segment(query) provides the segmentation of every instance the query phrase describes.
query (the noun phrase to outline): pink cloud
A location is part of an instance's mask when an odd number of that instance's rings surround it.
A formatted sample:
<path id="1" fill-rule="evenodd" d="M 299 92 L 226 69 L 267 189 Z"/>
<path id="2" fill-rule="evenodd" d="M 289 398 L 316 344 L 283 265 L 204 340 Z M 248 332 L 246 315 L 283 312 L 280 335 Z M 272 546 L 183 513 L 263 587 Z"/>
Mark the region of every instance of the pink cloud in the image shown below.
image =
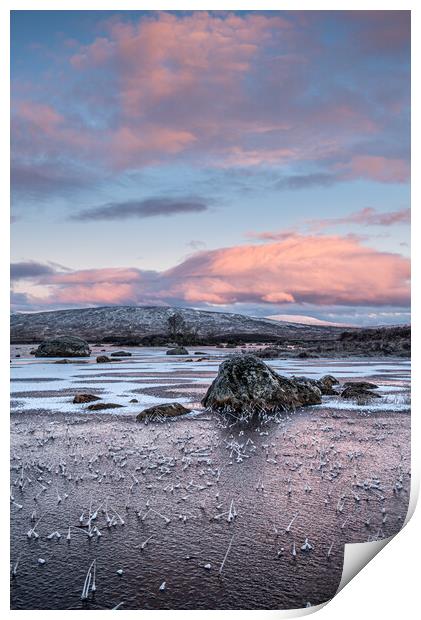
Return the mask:
<path id="1" fill-rule="evenodd" d="M 382 136 L 393 136 L 385 144 L 396 144 L 395 137 L 401 135 L 408 101 L 406 72 L 399 66 L 389 81 L 373 76 L 373 69 L 348 38 L 328 46 L 320 28 L 321 14 L 268 14 L 195 11 L 191 14 L 154 11 L 130 20 L 118 15 L 97 27 L 102 33 L 87 44 L 64 41 L 62 55 L 57 54 L 44 84 L 31 86 L 37 101 L 42 90 L 49 105 L 29 101 L 30 85 L 15 91 L 25 95 L 25 102 L 14 101 L 13 154 L 16 159 L 75 159 L 80 167 L 96 165 L 106 171 L 141 169 L 147 165 L 179 161 L 214 167 L 285 167 L 295 165 L 305 168 L 315 163 L 337 180 L 369 179 L 380 182 L 406 182 L 409 177 L 409 163 L 400 157 L 383 155 Z M 350 24 L 352 36 L 365 38 L 372 30 L 384 54 L 383 28 L 397 48 L 409 41 L 408 14 L 355 15 L 351 12 L 334 18 Z M 358 146 L 366 143 L 368 136 L 376 146 L 377 154 L 358 156 Z M 57 82 L 65 78 L 62 97 L 57 90 Z M 343 80 L 344 61 L 348 73 Z"/>
<path id="2" fill-rule="evenodd" d="M 136 132 L 128 127 L 122 127 L 112 134 L 110 139 L 112 150 L 110 151 L 111 157 L 111 164 L 117 167 L 125 168 L 134 162 L 142 161 L 146 153 L 149 161 L 155 157 L 162 156 L 163 153 L 168 154 L 175 154 L 185 149 L 189 144 L 194 143 L 196 139 L 194 135 L 187 131 L 173 129 L 156 126 L 146 128 L 142 133 Z"/>
<path id="3" fill-rule="evenodd" d="M 17 107 L 17 113 L 22 121 L 26 121 L 28 124 L 33 126 L 46 133 L 53 132 L 59 124 L 63 122 L 63 116 L 61 115 L 49 105 L 26 101 L 21 101 Z"/>
<path id="4" fill-rule="evenodd" d="M 17 102 L 16 108 L 12 112 L 11 124 L 12 128 L 12 154 L 22 157 L 35 156 L 34 168 L 39 164 L 38 158 L 42 158 L 46 155 L 53 156 L 67 154 L 71 152 L 79 154 L 87 153 L 92 147 L 92 136 L 80 126 L 72 126 L 64 115 L 58 112 L 53 106 L 28 100 Z"/>
<path id="5" fill-rule="evenodd" d="M 68 305 L 79 304 L 83 305 L 102 304 L 135 303 L 141 282 L 141 274 L 136 268 L 105 268 L 101 269 L 82 270 L 71 272 L 65 272 L 61 271 L 48 278 L 44 277 L 40 278 L 39 285 L 51 292 L 43 301 L 48 304 L 54 295 L 54 303 Z"/>
<path id="6" fill-rule="evenodd" d="M 366 247 L 355 237 L 301 235 L 296 234 L 279 241 L 262 245 L 244 245 L 196 253 L 175 267 L 160 273 L 143 272 L 134 268 L 122 269 L 104 269 L 69 272 L 43 276 L 38 284 L 49 291 L 44 300 L 33 298 L 38 303 L 52 304 L 157 303 L 170 303 L 177 302 L 207 304 L 263 303 L 274 304 L 300 303 L 354 305 L 405 305 L 409 303 L 409 285 L 410 269 L 409 260 L 400 255 L 381 251 Z"/>
<path id="7" fill-rule="evenodd" d="M 408 181 L 410 177 L 410 163 L 402 159 L 388 158 L 381 156 L 376 156 L 362 155 L 360 156 L 354 156 L 348 163 L 336 165 L 336 169 L 342 172 L 343 176 L 350 179 L 361 178 L 370 179 L 384 183 L 403 183 Z"/>
<path id="8" fill-rule="evenodd" d="M 343 217 L 339 217 L 315 219 L 309 219 L 304 222 L 312 231 L 319 231 L 334 226 L 349 224 L 354 224 L 364 226 L 379 226 L 386 227 L 400 225 L 410 224 L 411 214 L 411 210 L 408 208 L 387 212 L 382 212 L 370 207 L 366 207 Z M 278 232 L 249 233 L 249 237 L 256 239 L 267 240 L 273 240 L 282 238 L 286 234 L 285 231 Z"/>
<path id="9" fill-rule="evenodd" d="M 65 285 L 82 284 L 86 286 L 119 283 L 123 282 L 128 283 L 139 280 L 139 271 L 133 268 L 104 268 L 102 269 L 91 269 L 75 271 L 71 272 L 63 271 L 57 273 L 46 281 L 50 285 Z"/>
<path id="10" fill-rule="evenodd" d="M 274 31 L 279 33 L 290 28 L 289 22 L 278 16 L 269 18 L 261 15 L 249 15 L 242 17 L 229 14 L 223 19 L 204 12 L 197 11 L 190 15 L 179 17 L 169 13 L 157 12 L 153 17 L 145 17 L 137 23 L 127 23 L 115 20 L 110 23 L 108 38 L 98 38 L 91 44 L 83 47 L 71 59 L 72 65 L 82 70 L 106 65 L 110 60 L 119 73 L 120 95 L 124 111 L 129 116 L 138 115 L 144 107 L 178 94 L 185 96 L 197 89 L 206 89 L 210 94 L 212 87 L 231 86 L 237 82 L 238 76 L 244 75 L 249 69 L 251 60 L 258 54 L 259 47 L 271 38 Z"/>

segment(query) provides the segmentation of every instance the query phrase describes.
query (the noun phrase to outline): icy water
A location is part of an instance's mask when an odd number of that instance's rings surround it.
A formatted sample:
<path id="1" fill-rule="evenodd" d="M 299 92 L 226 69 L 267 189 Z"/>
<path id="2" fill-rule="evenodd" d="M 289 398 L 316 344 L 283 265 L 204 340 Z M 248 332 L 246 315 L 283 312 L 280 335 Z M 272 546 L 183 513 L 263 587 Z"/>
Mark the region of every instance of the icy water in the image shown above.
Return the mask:
<path id="1" fill-rule="evenodd" d="M 119 608 L 124 609 L 286 609 L 318 604 L 333 597 L 341 579 L 344 543 L 379 539 L 398 532 L 406 516 L 410 483 L 410 446 L 409 363 L 404 360 L 377 359 L 325 360 L 272 360 L 268 362 L 280 373 L 318 377 L 329 372 L 341 380 L 364 378 L 377 382 L 382 397 L 366 407 L 325 396 L 322 405 L 307 408 L 269 424 L 247 429 L 227 425 L 219 416 L 200 409 L 200 400 L 227 351 L 204 348 L 204 354 L 187 356 L 190 361 L 170 357 L 161 349 L 131 349 L 133 357 L 101 366 L 92 360 L 63 365 L 31 358 L 23 347 L 12 350 L 11 481 L 11 607 L 17 609 Z M 175 401 L 189 403 L 194 413 L 160 424 L 136 424 L 135 414 L 154 403 Z M 100 414 L 87 411 L 85 406 L 71 404 L 74 393 L 88 391 L 125 407 Z M 87 600 L 80 600 L 91 561 L 96 560 L 95 591 L 90 587 Z"/>

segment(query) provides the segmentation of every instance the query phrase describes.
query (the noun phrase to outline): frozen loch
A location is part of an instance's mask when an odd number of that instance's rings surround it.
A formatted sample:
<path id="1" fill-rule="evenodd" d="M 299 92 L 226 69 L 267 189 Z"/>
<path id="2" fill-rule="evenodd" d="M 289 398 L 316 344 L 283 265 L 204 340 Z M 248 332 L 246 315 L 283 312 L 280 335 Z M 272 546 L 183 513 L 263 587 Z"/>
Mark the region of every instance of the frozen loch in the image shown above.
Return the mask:
<path id="1" fill-rule="evenodd" d="M 240 427 L 201 407 L 200 402 L 227 351 L 206 347 L 201 355 L 167 357 L 164 349 L 131 348 L 132 356 L 106 364 L 96 364 L 95 357 L 66 364 L 31 357 L 20 347 L 21 358 L 11 357 L 11 606 L 15 609 L 80 609 L 286 609 L 321 603 L 334 595 L 341 578 L 344 543 L 381 539 L 400 530 L 407 512 L 410 483 L 410 365 L 403 359 L 365 359 L 269 360 L 269 364 L 280 374 L 319 378 L 328 372 L 342 381 L 362 379 L 377 383 L 381 398 L 361 404 L 334 396 L 324 397 L 322 404 L 280 416 L 271 422 Z M 160 423 L 139 424 L 134 418 L 147 406 L 171 402 L 183 403 L 192 413 Z M 121 407 L 91 412 L 86 404 L 73 404 L 73 397 L 81 392 L 97 395 L 101 400 Z"/>

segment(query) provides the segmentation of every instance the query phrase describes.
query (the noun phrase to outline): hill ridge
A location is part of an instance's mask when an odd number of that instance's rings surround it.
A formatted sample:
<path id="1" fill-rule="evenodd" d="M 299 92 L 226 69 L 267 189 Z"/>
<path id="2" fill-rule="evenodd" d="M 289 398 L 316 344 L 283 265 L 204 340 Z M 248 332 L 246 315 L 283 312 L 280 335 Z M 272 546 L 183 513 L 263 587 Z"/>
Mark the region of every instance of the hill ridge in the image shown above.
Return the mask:
<path id="1" fill-rule="evenodd" d="M 29 313 L 16 313 L 11 315 L 11 343 L 32 342 L 59 335 L 78 335 L 90 341 L 115 341 L 129 338 L 141 341 L 152 337 L 168 339 L 172 336 L 168 320 L 173 314 L 181 317 L 182 328 L 200 339 L 210 338 L 216 340 L 231 338 L 253 341 L 271 341 L 299 334 L 301 338 L 306 334 L 315 336 L 332 332 L 332 328 L 321 326 L 313 326 L 275 321 L 267 318 L 260 318 L 234 313 L 168 306 L 100 306 L 102 307 L 67 309 Z"/>

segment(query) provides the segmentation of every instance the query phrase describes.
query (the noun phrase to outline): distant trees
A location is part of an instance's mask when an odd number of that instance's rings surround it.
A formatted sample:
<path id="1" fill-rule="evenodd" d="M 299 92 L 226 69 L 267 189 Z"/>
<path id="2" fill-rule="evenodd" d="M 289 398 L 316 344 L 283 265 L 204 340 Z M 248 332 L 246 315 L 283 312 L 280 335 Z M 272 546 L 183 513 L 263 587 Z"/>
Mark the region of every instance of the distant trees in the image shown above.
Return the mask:
<path id="1" fill-rule="evenodd" d="M 172 340 L 177 341 L 179 336 L 185 331 L 186 325 L 185 321 L 181 313 L 176 312 L 168 317 L 168 328 L 169 334 Z"/>
<path id="2" fill-rule="evenodd" d="M 186 345 L 193 344 L 198 341 L 198 328 L 188 326 L 181 313 L 175 312 L 167 318 L 168 332 L 171 340 L 179 344 Z"/>

